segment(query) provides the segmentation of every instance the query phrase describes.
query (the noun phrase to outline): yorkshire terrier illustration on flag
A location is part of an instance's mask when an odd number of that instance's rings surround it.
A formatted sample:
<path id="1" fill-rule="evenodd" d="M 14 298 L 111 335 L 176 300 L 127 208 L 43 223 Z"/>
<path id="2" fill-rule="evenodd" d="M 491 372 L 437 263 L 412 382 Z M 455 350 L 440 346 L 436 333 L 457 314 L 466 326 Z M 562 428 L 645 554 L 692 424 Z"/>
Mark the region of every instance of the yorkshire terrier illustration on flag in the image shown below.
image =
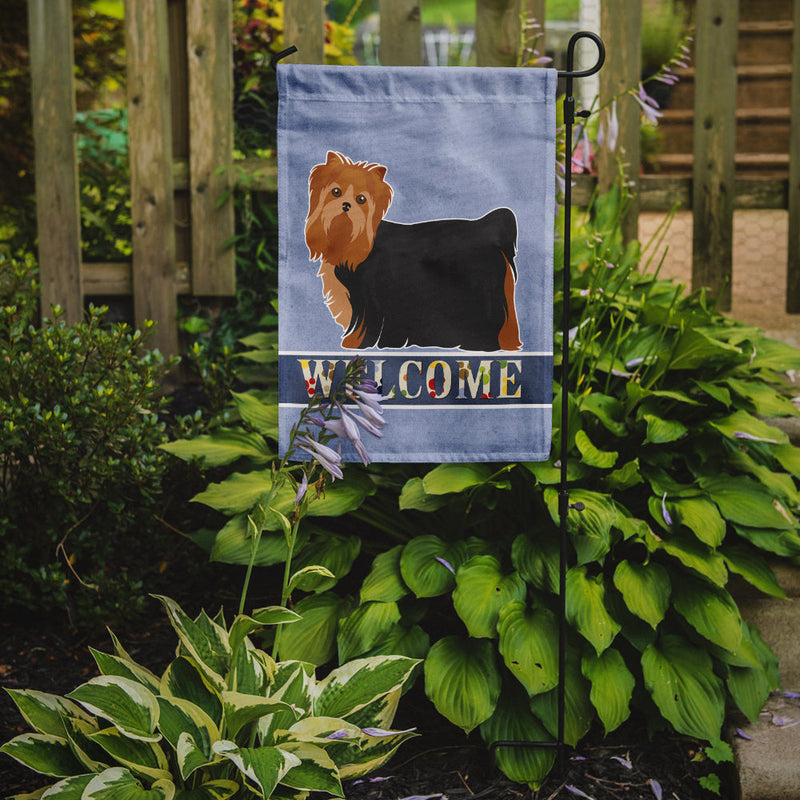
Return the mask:
<path id="1" fill-rule="evenodd" d="M 279 386 L 281 451 L 310 393 L 328 393 L 352 356 L 363 356 L 383 395 L 387 425 L 369 453 L 373 460 L 419 462 L 541 460 L 549 457 L 552 404 L 552 273 L 555 196 L 555 71 L 537 69 L 333 67 L 280 64 L 278 152 L 279 224 Z"/>

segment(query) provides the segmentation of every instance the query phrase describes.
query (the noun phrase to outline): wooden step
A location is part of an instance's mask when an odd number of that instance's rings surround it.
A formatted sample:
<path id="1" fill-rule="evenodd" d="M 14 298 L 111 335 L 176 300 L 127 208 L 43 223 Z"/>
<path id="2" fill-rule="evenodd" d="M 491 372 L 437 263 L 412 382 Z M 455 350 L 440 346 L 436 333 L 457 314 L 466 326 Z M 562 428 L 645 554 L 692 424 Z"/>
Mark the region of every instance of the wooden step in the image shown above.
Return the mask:
<path id="1" fill-rule="evenodd" d="M 739 0 L 739 18 L 740 22 L 744 22 L 764 20 L 793 20 L 793 0 Z"/>
<path id="2" fill-rule="evenodd" d="M 748 66 L 760 64 L 791 63 L 792 57 L 792 46 L 793 24 L 792 20 L 779 20 L 777 21 L 749 21 L 740 23 L 737 53 L 737 63 L 741 66 Z"/>
<path id="3" fill-rule="evenodd" d="M 790 109 L 785 107 L 755 108 L 737 109 L 736 114 L 736 151 L 743 153 L 788 153 L 790 145 Z M 694 112 L 690 109 L 666 109 L 658 122 L 663 134 L 663 145 L 666 153 L 693 152 Z"/>
<path id="4" fill-rule="evenodd" d="M 739 153 L 735 157 L 735 169 L 738 177 L 752 176 L 778 178 L 787 178 L 789 165 L 789 154 L 779 153 L 757 154 Z M 693 156 L 688 153 L 673 153 L 656 156 L 652 159 L 655 169 L 662 174 L 690 177 L 693 171 Z"/>

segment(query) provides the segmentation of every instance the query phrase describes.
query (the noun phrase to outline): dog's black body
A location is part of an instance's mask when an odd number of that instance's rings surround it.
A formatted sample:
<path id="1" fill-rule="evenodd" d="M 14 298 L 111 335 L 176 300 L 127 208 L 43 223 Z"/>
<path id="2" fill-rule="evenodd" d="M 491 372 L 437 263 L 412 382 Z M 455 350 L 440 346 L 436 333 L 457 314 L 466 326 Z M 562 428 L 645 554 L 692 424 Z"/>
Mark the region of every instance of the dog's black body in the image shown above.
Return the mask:
<path id="1" fill-rule="evenodd" d="M 498 208 L 478 220 L 448 219 L 409 224 L 402 224 L 383 220 L 378 226 L 371 252 L 359 265 L 338 264 L 334 274 L 349 292 L 353 315 L 344 340 L 357 341 L 356 347 L 402 348 L 410 345 L 489 351 L 501 349 L 498 338 L 510 312 L 506 296 L 506 278 L 509 267 L 516 278 L 515 258 L 517 237 L 516 217 L 509 208 Z"/>

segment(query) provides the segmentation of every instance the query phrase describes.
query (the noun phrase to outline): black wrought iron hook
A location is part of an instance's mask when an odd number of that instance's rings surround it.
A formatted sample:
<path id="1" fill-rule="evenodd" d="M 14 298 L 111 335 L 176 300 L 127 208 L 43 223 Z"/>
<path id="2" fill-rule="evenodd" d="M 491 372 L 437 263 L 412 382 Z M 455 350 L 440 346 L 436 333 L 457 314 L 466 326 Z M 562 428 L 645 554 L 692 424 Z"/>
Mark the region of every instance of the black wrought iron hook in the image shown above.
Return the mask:
<path id="1" fill-rule="evenodd" d="M 562 71 L 558 71 L 558 78 L 565 78 L 569 81 L 575 78 L 581 78 L 590 76 L 597 73 L 602 67 L 605 61 L 606 55 L 605 46 L 599 35 L 590 31 L 579 31 L 572 35 L 568 43 L 567 52 L 567 69 Z M 577 42 L 582 39 L 590 39 L 595 42 L 598 50 L 598 60 L 591 68 L 584 70 L 574 71 L 574 63 L 575 49 Z"/>
<path id="2" fill-rule="evenodd" d="M 278 62 L 284 58 L 289 56 L 296 52 L 298 52 L 298 48 L 293 45 L 275 54 L 270 58 L 270 65 L 274 72 L 276 70 Z"/>

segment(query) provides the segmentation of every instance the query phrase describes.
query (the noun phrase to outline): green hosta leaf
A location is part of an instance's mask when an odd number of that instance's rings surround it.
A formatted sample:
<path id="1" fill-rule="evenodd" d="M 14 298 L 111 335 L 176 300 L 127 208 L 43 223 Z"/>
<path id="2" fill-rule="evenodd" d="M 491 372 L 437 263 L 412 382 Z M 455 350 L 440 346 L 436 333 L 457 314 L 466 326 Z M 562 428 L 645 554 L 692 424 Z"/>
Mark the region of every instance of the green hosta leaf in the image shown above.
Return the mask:
<path id="1" fill-rule="evenodd" d="M 342 578 L 349 573 L 353 563 L 361 548 L 361 538 L 357 536 L 338 536 L 330 534 L 322 537 L 314 537 L 299 553 L 293 561 L 293 569 L 299 570 L 313 566 L 320 566 L 332 573 L 328 576 L 309 573 L 299 580 L 297 586 L 304 591 L 322 592 L 331 588 Z"/>
<path id="2" fill-rule="evenodd" d="M 567 654 L 565 674 L 565 709 L 564 742 L 574 747 L 588 731 L 595 716 L 589 697 L 590 685 L 583 677 L 580 670 L 580 660 L 576 650 L 570 650 Z M 533 712 L 543 723 L 551 736 L 558 736 L 558 688 L 530 697 L 530 707 Z"/>
<path id="3" fill-rule="evenodd" d="M 708 366 L 709 362 L 735 363 L 744 360 L 740 349 L 709 336 L 695 328 L 687 328 L 680 336 L 678 343 L 673 352 L 669 365 L 669 370 L 688 369 L 695 369 Z"/>
<path id="4" fill-rule="evenodd" d="M 596 392 L 593 392 L 580 399 L 580 405 L 581 411 L 590 413 L 598 419 L 608 431 L 618 437 L 624 437 L 627 431 L 627 427 L 624 420 L 624 407 L 616 398 Z"/>
<path id="5" fill-rule="evenodd" d="M 161 737 L 156 730 L 159 713 L 158 704 L 154 695 L 140 684 L 129 679 L 117 676 L 97 676 L 76 689 L 67 696 L 77 701 L 90 713 L 108 720 L 124 735 L 136 740 L 155 742 Z"/>
<path id="6" fill-rule="evenodd" d="M 785 470 L 795 477 L 800 477 L 800 447 L 790 444 L 775 446 L 771 447 L 772 454 L 778 461 Z"/>
<path id="7" fill-rule="evenodd" d="M 450 591 L 455 583 L 455 572 L 468 557 L 466 544 L 462 541 L 450 544 L 432 535 L 425 535 L 414 538 L 404 547 L 400 560 L 401 575 L 407 586 L 419 597 L 434 597 Z"/>
<path id="8" fill-rule="evenodd" d="M 231 392 L 232 396 L 237 409 L 242 419 L 260 433 L 276 441 L 278 437 L 278 403 L 264 403 L 252 392 L 239 393 Z"/>
<path id="9" fill-rule="evenodd" d="M 81 800 L 173 800 L 176 790 L 174 785 L 171 781 L 161 780 L 155 782 L 149 790 L 144 788 L 140 782 L 126 769 L 115 767 L 103 771 L 89 782 L 84 790 Z"/>
<path id="10" fill-rule="evenodd" d="M 587 490 L 573 489 L 569 491 L 569 499 L 571 506 L 581 502 L 584 506 L 584 510 L 570 509 L 567 518 L 567 531 L 572 534 L 581 534 L 606 540 L 617 517 L 617 511 L 613 500 L 608 495 Z M 560 521 L 558 509 L 558 492 L 553 489 L 546 489 L 544 495 L 554 524 L 559 525 Z"/>
<path id="11" fill-rule="evenodd" d="M 256 464 L 267 463 L 275 456 L 260 434 L 247 432 L 241 429 L 220 427 L 210 434 L 199 435 L 191 439 L 168 442 L 158 446 L 185 461 L 198 460 L 204 467 L 211 468 L 232 463 L 240 458 L 247 458 Z"/>
<path id="12" fill-rule="evenodd" d="M 210 560 L 230 564 L 248 565 L 252 557 L 253 540 L 248 531 L 248 518 L 246 514 L 238 514 L 230 519 L 216 535 L 210 550 Z M 254 566 L 270 566 L 285 561 L 288 553 L 285 538 L 282 533 L 271 533 L 264 531 L 259 541 L 254 560 Z M 307 526 L 301 526 L 299 540 L 296 546 L 303 546 L 308 535 Z"/>
<path id="13" fill-rule="evenodd" d="M 500 741 L 526 741 L 543 742 L 552 741 L 552 737 L 537 718 L 531 712 L 524 692 L 510 683 L 504 687 L 494 713 L 480 727 L 481 736 L 488 746 Z M 516 782 L 526 784 L 534 790 L 538 789 L 541 783 L 551 770 L 555 760 L 555 749 L 538 747 L 517 747 L 501 746 L 495 750 L 496 764 L 508 778 Z"/>
<path id="14" fill-rule="evenodd" d="M 248 473 L 234 473 L 220 483 L 212 483 L 202 492 L 193 497 L 191 501 L 202 503 L 227 515 L 232 515 L 247 511 L 254 507 L 265 494 L 269 492 L 273 477 L 270 470 L 255 470 Z M 281 491 L 287 493 L 292 491 L 288 488 L 282 487 Z"/>
<path id="15" fill-rule="evenodd" d="M 790 399 L 762 381 L 744 381 L 728 377 L 725 382 L 736 394 L 752 403 L 755 413 L 763 417 L 794 416 L 797 412 Z"/>
<path id="16" fill-rule="evenodd" d="M 752 585 L 769 596 L 780 598 L 786 598 L 785 592 L 779 584 L 774 572 L 767 562 L 755 548 L 743 543 L 723 546 L 720 551 L 729 570 L 741 576 Z"/>
<path id="17" fill-rule="evenodd" d="M 122 734 L 114 727 L 91 734 L 89 738 L 106 751 L 114 760 L 127 767 L 136 775 L 146 778 L 150 781 L 159 780 L 171 780 L 171 775 L 167 759 L 160 746 L 152 742 L 134 740 Z"/>
<path id="18" fill-rule="evenodd" d="M 718 547 L 723 541 L 726 531 L 726 524 L 715 504 L 704 498 L 698 497 L 694 498 L 684 498 L 666 502 L 667 507 L 674 521 L 688 527 L 700 541 L 712 548 Z"/>
<path id="19" fill-rule="evenodd" d="M 512 543 L 511 560 L 514 567 L 527 583 L 544 592 L 557 593 L 559 584 L 559 546 L 555 537 L 546 539 L 541 538 L 533 539 L 525 534 L 519 534 Z"/>
<path id="20" fill-rule="evenodd" d="M 295 609 L 301 617 L 300 621 L 289 626 L 282 631 L 279 650 L 281 659 L 302 661 L 317 665 L 324 664 L 332 658 L 336 651 L 336 637 L 340 618 L 349 612 L 350 607 L 347 600 L 338 597 L 331 592 L 317 595 L 312 595 L 304 598 L 295 605 Z"/>
<path id="21" fill-rule="evenodd" d="M 589 466 L 601 469 L 609 469 L 615 465 L 619 455 L 618 451 L 601 451 L 592 443 L 588 435 L 582 430 L 578 430 L 575 435 L 575 443 L 581 454 L 581 460 Z"/>
<path id="22" fill-rule="evenodd" d="M 779 556 L 792 557 L 800 556 L 800 536 L 794 530 L 762 529 L 749 527 L 741 525 L 733 525 L 734 529 L 738 535 L 758 548 L 775 554 Z"/>
<path id="23" fill-rule="evenodd" d="M 646 621 L 654 630 L 663 619 L 668 608 L 671 589 L 669 574 L 665 567 L 653 561 L 645 564 L 624 560 L 619 562 L 614 573 L 613 582 L 624 598 L 627 607 L 633 614 Z"/>
<path id="24" fill-rule="evenodd" d="M 721 475 L 701 478 L 700 483 L 718 507 L 725 518 L 735 523 L 754 528 L 765 528 L 788 529 L 797 527 L 797 521 L 774 497 L 759 484 L 746 477 L 740 476 Z"/>
<path id="25" fill-rule="evenodd" d="M 133 680 L 143 685 L 154 693 L 158 691 L 159 679 L 155 674 L 128 658 L 108 654 L 89 648 L 101 673 L 105 675 L 115 675 Z"/>
<path id="26" fill-rule="evenodd" d="M 660 550 L 677 559 L 684 565 L 693 569 L 719 586 L 724 586 L 727 581 L 727 570 L 721 555 L 699 541 L 692 535 L 674 532 L 662 540 L 657 540 L 652 534 L 645 540 L 650 551 Z"/>
<path id="27" fill-rule="evenodd" d="M 368 656 L 387 655 L 401 655 L 416 659 L 424 659 L 430 647 L 430 636 L 419 626 L 406 627 L 400 623 L 391 627 L 373 648 L 367 654 Z"/>
<path id="28" fill-rule="evenodd" d="M 532 473 L 540 484 L 547 485 L 552 485 L 560 483 L 561 475 L 561 471 L 560 467 L 555 466 L 553 462 L 549 461 L 545 462 L 526 462 L 522 464 L 526 469 Z M 591 472 L 590 468 L 576 459 L 567 459 L 567 477 L 568 481 L 576 481 L 582 479 Z"/>
<path id="29" fill-rule="evenodd" d="M 644 480 L 640 472 L 639 458 L 635 458 L 607 475 L 605 479 L 609 489 L 622 491 L 644 482 Z"/>
<path id="30" fill-rule="evenodd" d="M 501 608 L 510 601 L 524 599 L 526 592 L 526 584 L 517 572 L 507 575 L 503 574 L 498 560 L 491 556 L 475 556 L 457 570 L 456 581 L 457 587 L 453 594 L 453 603 L 455 611 L 465 624 L 470 635 L 477 638 L 495 638 L 498 614 Z"/>
<path id="31" fill-rule="evenodd" d="M 348 720 L 356 712 L 383 697 L 400 691 L 418 665 L 419 661 L 399 656 L 381 656 L 353 660 L 333 670 L 317 686 L 313 707 L 315 715 L 338 717 Z"/>
<path id="32" fill-rule="evenodd" d="M 756 722 L 773 687 L 764 669 L 760 667 L 744 667 L 730 666 L 727 678 L 727 687 L 737 706 L 748 718 L 752 723 Z"/>
<path id="33" fill-rule="evenodd" d="M 500 695 L 501 679 L 497 667 L 494 646 L 490 641 L 448 636 L 439 640 L 432 646 L 424 665 L 426 693 L 441 714 L 468 733 L 487 719 L 493 714 Z"/>
<path id="34" fill-rule="evenodd" d="M 422 478 L 415 477 L 408 480 L 402 488 L 399 500 L 399 510 L 416 510 L 424 512 L 432 512 L 446 505 L 450 502 L 450 498 L 442 495 L 431 495 L 426 493 L 424 487 Z"/>
<path id="35" fill-rule="evenodd" d="M 566 585 L 566 615 L 568 622 L 592 644 L 598 654 L 602 653 L 611 643 L 621 628 L 620 624 L 611 616 L 606 607 L 605 600 L 606 587 L 603 575 L 589 576 L 585 566 L 571 567 L 567 572 Z"/>
<path id="36" fill-rule="evenodd" d="M 438 495 L 461 492 L 484 483 L 494 474 L 488 465 L 479 463 L 449 463 L 439 465 L 430 472 L 426 474 L 422 480 L 425 492 L 430 495 Z"/>
<path id="37" fill-rule="evenodd" d="M 224 685 L 223 675 L 225 675 L 230 665 L 231 653 L 227 632 L 220 626 L 210 621 L 204 625 L 190 619 L 174 601 L 167 597 L 155 595 L 165 607 L 175 630 L 182 645 L 215 687 L 221 689 Z"/>
<path id="38" fill-rule="evenodd" d="M 274 698 L 255 695 L 250 695 L 237 692 L 224 691 L 222 694 L 224 717 L 226 725 L 225 729 L 228 735 L 235 737 L 243 727 L 265 716 L 282 711 L 292 711 L 290 705 Z"/>
<path id="39" fill-rule="evenodd" d="M 371 571 L 364 580 L 361 588 L 360 599 L 362 603 L 371 601 L 394 602 L 408 594 L 409 590 L 402 578 L 400 567 L 400 558 L 403 549 L 403 545 L 398 545 L 380 554 L 374 559 Z"/>
<path id="40" fill-rule="evenodd" d="M 685 575 L 673 583 L 672 601 L 675 608 L 702 636 L 726 650 L 736 651 L 742 639 L 742 620 L 736 605 L 726 590 L 700 579 Z"/>
<path id="41" fill-rule="evenodd" d="M 400 619 L 400 613 L 395 602 L 370 602 L 359 606 L 351 614 L 340 621 L 339 628 L 339 633 L 337 638 L 340 663 L 344 663 L 354 657 L 363 655 L 381 641 Z"/>
<path id="42" fill-rule="evenodd" d="M 606 735 L 621 725 L 630 716 L 630 703 L 635 683 L 635 678 L 628 669 L 620 652 L 610 647 L 598 656 L 591 653 L 586 654 L 582 660 L 582 673 L 591 683 L 590 700 L 604 726 Z"/>
<path id="43" fill-rule="evenodd" d="M 34 690 L 22 690 L 7 688 L 6 690 L 22 715 L 28 725 L 38 733 L 49 734 L 62 738 L 65 734 L 63 718 L 68 716 L 91 722 L 92 718 L 84 712 L 82 708 L 75 703 L 62 697 Z"/>
<path id="44" fill-rule="evenodd" d="M 688 429 L 684 424 L 676 420 L 667 420 L 651 414 L 644 414 L 643 417 L 646 423 L 647 427 L 645 443 L 660 444 L 664 444 L 674 442 L 681 438 L 687 433 Z"/>
<path id="45" fill-rule="evenodd" d="M 750 365 L 751 369 L 773 370 L 779 372 L 783 372 L 790 369 L 800 369 L 800 359 L 797 348 L 783 342 L 759 336 L 758 346 L 754 351 Z"/>
<path id="46" fill-rule="evenodd" d="M 294 789 L 305 791 L 322 791 L 337 797 L 344 797 L 337 766 L 324 749 L 311 743 L 286 741 L 280 745 L 280 749 L 293 755 L 300 759 L 300 764 L 290 769 L 281 779 L 281 783 Z"/>
<path id="47" fill-rule="evenodd" d="M 264 797 L 270 797 L 273 791 L 277 785 L 290 769 L 300 765 L 300 759 L 295 755 L 271 746 L 252 748 L 240 748 L 232 741 L 222 740 L 215 743 L 213 747 L 215 753 L 230 760 L 242 774 L 247 776 L 262 792 Z"/>
<path id="48" fill-rule="evenodd" d="M 204 677 L 195 663 L 184 657 L 178 657 L 168 666 L 161 679 L 160 694 L 167 698 L 176 698 L 188 701 L 202 710 L 217 725 L 221 724 L 222 716 L 222 709 L 221 698 L 210 682 Z"/>
<path id="49" fill-rule="evenodd" d="M 497 627 L 499 638 L 498 648 L 508 669 L 525 688 L 530 696 L 550 690 L 558 684 L 558 624 L 552 612 L 543 608 L 527 609 L 524 600 L 515 600 L 508 603 L 500 610 Z"/>
<path id="50" fill-rule="evenodd" d="M 729 390 L 718 384 L 697 380 L 691 381 L 702 391 L 727 408 L 730 407 L 732 401 Z"/>
<path id="51" fill-rule="evenodd" d="M 312 591 L 317 588 L 322 591 L 333 586 L 337 581 L 336 575 L 327 568 L 319 565 L 310 565 L 301 568 L 294 572 L 289 580 L 288 589 L 290 592 L 299 587 L 305 591 Z"/>
<path id="52" fill-rule="evenodd" d="M 692 646 L 683 638 L 675 635 L 667 634 L 658 642 L 647 647 L 641 659 L 645 685 L 663 715 L 679 733 L 697 738 L 713 741 L 720 738 L 720 731 L 724 717 L 724 694 L 721 680 L 714 674 L 710 656 L 704 651 Z"/>
<path id="53" fill-rule="evenodd" d="M 756 439 L 778 444 L 784 444 L 788 442 L 788 434 L 773 426 L 744 411 L 740 410 L 725 417 L 710 421 L 709 424 L 727 437 L 733 439 L 752 437 Z M 745 433 L 745 437 L 740 436 Z"/>
<path id="54" fill-rule="evenodd" d="M 32 770 L 41 774 L 58 777 L 78 775 L 85 772 L 85 768 L 75 757 L 67 740 L 50 734 L 26 733 L 12 739 L 1 746 L 0 751 L 13 758 Z"/>

